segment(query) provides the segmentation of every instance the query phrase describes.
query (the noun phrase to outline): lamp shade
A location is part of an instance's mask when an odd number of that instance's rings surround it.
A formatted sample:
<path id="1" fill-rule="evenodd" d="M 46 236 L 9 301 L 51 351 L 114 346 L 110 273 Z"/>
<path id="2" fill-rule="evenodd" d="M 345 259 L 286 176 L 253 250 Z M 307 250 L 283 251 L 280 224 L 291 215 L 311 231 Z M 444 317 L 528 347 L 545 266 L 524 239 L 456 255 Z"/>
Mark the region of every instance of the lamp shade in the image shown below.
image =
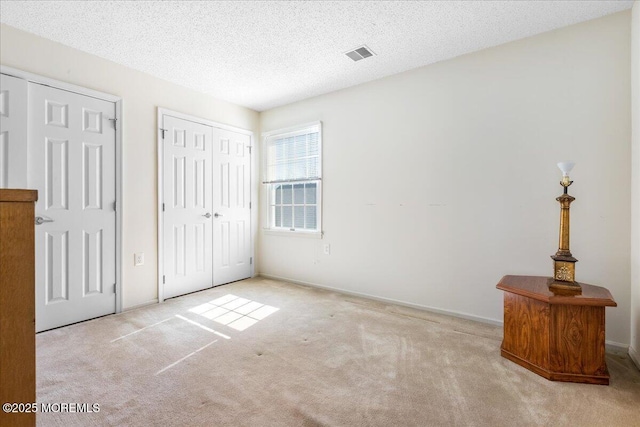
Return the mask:
<path id="1" fill-rule="evenodd" d="M 559 162 L 557 165 L 562 172 L 564 176 L 568 176 L 570 171 L 572 170 L 576 163 L 568 161 L 564 161 L 566 162 Z"/>

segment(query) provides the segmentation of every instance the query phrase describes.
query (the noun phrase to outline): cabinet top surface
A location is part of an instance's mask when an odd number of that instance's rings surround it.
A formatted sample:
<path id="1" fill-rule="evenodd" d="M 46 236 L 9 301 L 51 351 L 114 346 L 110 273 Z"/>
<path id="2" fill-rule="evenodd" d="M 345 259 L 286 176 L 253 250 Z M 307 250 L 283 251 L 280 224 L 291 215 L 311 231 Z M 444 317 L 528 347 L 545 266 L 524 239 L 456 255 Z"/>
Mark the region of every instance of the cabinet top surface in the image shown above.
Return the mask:
<path id="1" fill-rule="evenodd" d="M 501 290 L 512 293 L 528 297 L 551 304 L 604 306 L 618 306 L 607 288 L 581 283 L 579 283 L 582 289 L 582 295 L 566 296 L 555 295 L 549 290 L 548 285 L 549 277 L 539 276 L 523 276 L 507 275 L 502 278 L 496 287 Z"/>
<path id="2" fill-rule="evenodd" d="M 0 189 L 0 202 L 33 202 L 37 201 L 37 190 L 15 189 Z"/>

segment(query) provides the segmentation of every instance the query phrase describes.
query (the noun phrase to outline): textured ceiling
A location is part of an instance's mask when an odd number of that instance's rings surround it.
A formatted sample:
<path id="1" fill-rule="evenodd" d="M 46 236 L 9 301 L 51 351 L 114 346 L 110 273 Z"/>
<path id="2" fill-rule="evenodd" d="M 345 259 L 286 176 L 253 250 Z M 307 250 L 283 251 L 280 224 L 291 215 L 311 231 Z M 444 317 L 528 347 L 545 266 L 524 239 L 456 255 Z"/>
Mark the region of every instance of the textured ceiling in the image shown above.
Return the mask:
<path id="1" fill-rule="evenodd" d="M 293 2 L 250 1 L 17 1 L 1 0 L 0 5 L 0 22 L 15 27 L 219 98 L 260 111 L 397 73 L 478 50 L 630 8 L 634 1 L 379 1 L 315 1 Z M 377 54 L 373 57 L 353 63 L 343 53 L 365 44 Z"/>

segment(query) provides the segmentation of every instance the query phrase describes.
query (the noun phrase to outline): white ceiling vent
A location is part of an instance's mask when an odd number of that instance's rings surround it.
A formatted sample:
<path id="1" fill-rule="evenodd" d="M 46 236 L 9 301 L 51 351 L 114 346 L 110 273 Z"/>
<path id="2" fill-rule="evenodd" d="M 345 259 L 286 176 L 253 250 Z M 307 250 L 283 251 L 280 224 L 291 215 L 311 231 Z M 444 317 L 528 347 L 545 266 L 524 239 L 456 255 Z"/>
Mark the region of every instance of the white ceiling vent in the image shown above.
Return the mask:
<path id="1" fill-rule="evenodd" d="M 346 55 L 354 61 L 358 61 L 372 56 L 375 54 L 368 48 L 369 47 L 363 46 L 350 51 L 345 53 Z"/>

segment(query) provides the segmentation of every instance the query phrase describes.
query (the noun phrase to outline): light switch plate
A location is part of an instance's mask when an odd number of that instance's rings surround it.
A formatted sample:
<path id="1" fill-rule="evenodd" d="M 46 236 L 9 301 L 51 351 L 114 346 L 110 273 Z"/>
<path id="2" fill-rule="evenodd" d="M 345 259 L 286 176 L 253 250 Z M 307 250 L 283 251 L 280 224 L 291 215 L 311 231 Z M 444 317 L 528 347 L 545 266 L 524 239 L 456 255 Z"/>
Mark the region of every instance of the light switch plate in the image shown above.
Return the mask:
<path id="1" fill-rule="evenodd" d="M 139 266 L 144 265 L 144 253 L 135 253 L 134 256 L 134 266 Z"/>

